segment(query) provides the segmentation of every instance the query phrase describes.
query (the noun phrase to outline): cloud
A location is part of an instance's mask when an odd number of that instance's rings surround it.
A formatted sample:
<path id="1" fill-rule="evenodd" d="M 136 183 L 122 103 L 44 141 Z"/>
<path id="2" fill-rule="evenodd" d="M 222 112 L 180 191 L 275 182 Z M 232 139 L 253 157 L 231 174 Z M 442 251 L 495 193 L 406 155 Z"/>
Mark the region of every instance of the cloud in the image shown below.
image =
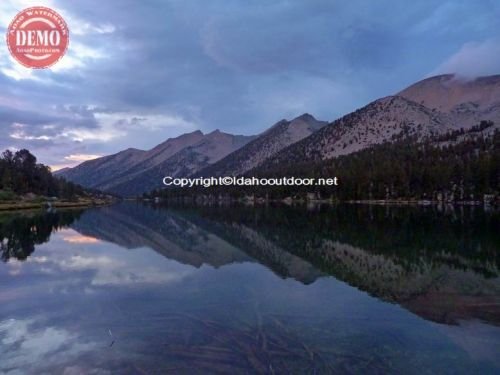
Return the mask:
<path id="1" fill-rule="evenodd" d="M 51 67 L 51 71 L 56 73 L 64 71 L 76 71 L 79 69 L 84 69 L 90 63 L 94 62 L 94 60 L 98 60 L 108 58 L 108 54 L 105 53 L 102 49 L 89 46 L 76 41 L 71 41 L 71 48 L 68 49 L 67 53 L 58 63 Z"/>
<path id="2" fill-rule="evenodd" d="M 182 129 L 182 133 L 198 128 L 197 124 L 176 114 L 166 113 L 116 112 L 111 109 L 96 105 L 74 105 L 68 104 L 51 106 L 43 111 L 17 109 L 24 107 L 21 103 L 17 104 L 12 100 L 5 100 L 3 107 L 0 99 L 0 149 L 13 148 L 28 148 L 43 162 L 52 166 L 53 170 L 76 165 L 77 163 L 99 157 L 107 153 L 99 152 L 88 152 L 90 143 L 105 145 L 120 138 L 124 139 L 131 137 L 138 139 L 151 133 L 157 133 L 162 132 L 166 129 Z"/>
<path id="3" fill-rule="evenodd" d="M 34 70 L 25 67 L 12 60 L 11 58 L 8 58 L 9 63 L 5 66 L 0 68 L 1 72 L 8 77 L 14 79 L 15 81 L 26 80 L 32 80 L 40 82 L 44 82 L 42 78 L 36 75 Z"/>
<path id="4" fill-rule="evenodd" d="M 0 2 L 0 27 L 6 28 L 10 23 L 15 15 L 23 9 L 30 7 L 37 6 L 41 6 L 41 1 L 35 0 L 9 0 Z M 43 6 L 50 7 L 54 7 L 54 2 L 51 0 L 43 0 Z"/>
<path id="5" fill-rule="evenodd" d="M 12 138 L 16 140 L 23 140 L 21 141 L 33 140 L 48 141 L 52 138 L 50 136 L 44 135 L 35 136 L 31 135 L 27 135 L 25 131 L 23 129 L 25 125 L 17 123 L 13 123 L 11 127 L 13 128 L 13 131 L 9 134 L 10 138 Z"/>
<path id="6" fill-rule="evenodd" d="M 255 103 L 255 111 L 267 112 L 270 118 L 275 113 L 281 113 L 283 118 L 294 118 L 306 112 L 315 114 L 319 119 L 328 118 L 328 113 L 334 110 L 339 116 L 343 113 L 349 110 L 356 95 L 359 96 L 364 95 L 359 88 L 352 85 L 347 87 L 346 83 L 338 82 L 326 78 L 316 77 L 307 77 L 283 75 L 278 77 L 271 77 L 270 81 L 266 81 L 260 85 L 255 85 L 248 92 L 249 97 L 253 97 L 258 92 L 262 101 L 267 104 L 262 108 L 259 101 Z M 270 124 L 262 124 L 261 130 L 265 130 Z M 315 95 L 319 92 L 323 93 L 321 97 Z M 267 88 L 272 86 L 272 90 Z"/>
<path id="7" fill-rule="evenodd" d="M 5 147 L 12 146 L 12 142 L 22 148 L 24 144 L 44 144 L 48 145 L 56 142 L 73 141 L 78 140 L 77 136 L 71 137 L 72 132 L 82 131 L 91 129 L 98 132 L 100 127 L 92 113 L 85 115 L 68 111 L 61 111 L 57 109 L 49 109 L 44 113 L 28 110 L 21 110 L 8 106 L 0 106 L 0 134 L 4 136 L 0 138 L 0 147 Z"/>
<path id="8" fill-rule="evenodd" d="M 5 373 L 14 369 L 19 373 L 38 372 L 42 367 L 47 368 L 62 363 L 68 363 L 76 357 L 92 350 L 97 346 L 95 343 L 87 342 L 81 342 L 79 338 L 66 330 L 50 326 L 36 329 L 37 321 L 32 319 L 10 319 L 8 320 L 0 321 L 0 349 L 2 353 L 2 360 L 0 363 L 0 372 Z"/>
<path id="9" fill-rule="evenodd" d="M 195 124 L 177 115 L 161 114 L 145 114 L 121 112 L 95 112 L 95 118 L 103 127 L 120 129 L 151 130 L 157 130 L 172 127 L 178 127 L 185 128 L 187 131 L 197 127 Z"/>
<path id="10" fill-rule="evenodd" d="M 427 16 L 410 24 L 410 31 L 416 33 L 428 33 L 435 36 L 458 35 L 465 34 L 482 33 L 491 26 L 498 15 L 498 5 L 488 1 L 479 1 L 473 2 L 449 0 L 439 2 L 431 9 Z M 473 17 L 469 16 L 474 13 Z"/>
<path id="11" fill-rule="evenodd" d="M 90 39 L 86 37 L 96 34 L 103 36 L 114 33 L 116 29 L 114 25 L 108 22 L 96 24 L 87 20 L 83 20 L 67 10 L 64 4 L 56 4 L 56 1 L 45 0 L 42 5 L 52 8 L 62 15 L 68 25 L 70 32 L 70 47 L 64 57 L 56 64 L 46 71 L 53 73 L 58 73 L 63 71 L 79 69 L 85 69 L 91 61 L 104 58 L 110 55 L 103 52 L 103 42 L 98 45 L 90 43 Z M 24 80 L 31 80 L 39 82 L 56 84 L 58 79 L 43 71 L 26 68 L 19 64 L 11 57 L 6 49 L 2 49 L 0 53 L 0 71 L 7 76 L 17 81 Z M 39 6 L 40 2 L 28 0 L 9 0 L 4 1 L 0 5 L 0 17 L 1 25 L 6 28 L 15 15 L 23 9 L 33 6 Z"/>
<path id="12" fill-rule="evenodd" d="M 65 19 L 68 25 L 71 25 L 71 29 L 70 31 L 72 35 L 76 35 L 81 36 L 91 34 L 110 34 L 116 31 L 116 27 L 111 23 L 107 23 L 95 24 L 91 22 L 83 20 L 73 15 L 66 15 Z"/>
<path id="13" fill-rule="evenodd" d="M 471 78 L 482 76 L 500 74 L 500 39 L 491 39 L 483 42 L 467 42 L 455 53 L 447 59 L 434 70 L 430 74 L 430 76 L 438 74 L 450 73 L 454 73 L 460 76 Z"/>
<path id="14" fill-rule="evenodd" d="M 73 163 L 57 164 L 53 164 L 49 165 L 50 168 L 52 172 L 55 172 L 66 168 L 70 168 L 75 166 L 79 164 L 80 163 L 74 162 Z"/>
<path id="15" fill-rule="evenodd" d="M 69 26 L 71 37 L 68 54 L 51 69 L 33 71 L 16 64 L 5 48 L 0 48 L 0 147 L 31 148 L 43 163 L 55 166 L 68 166 L 67 155 L 107 155 L 129 147 L 149 149 L 166 139 L 197 128 L 206 132 L 216 129 L 239 134 L 256 134 L 282 118 L 308 112 L 321 119 L 332 120 L 375 99 L 398 91 L 432 71 L 451 69 L 484 74 L 495 70 L 495 46 L 491 45 L 499 38 L 500 3 L 484 0 L 473 2 L 443 1 L 438 7 L 434 0 L 424 0 L 410 4 L 396 0 L 336 2 L 325 0 L 299 1 L 277 0 L 192 2 L 152 0 L 145 2 L 130 0 L 117 1 L 5 0 L 0 3 L 0 32 L 4 32 L 6 26 L 19 10 L 31 5 L 51 6 L 62 14 Z M 16 133 L 9 127 L 15 122 L 26 125 Z M 474 52 L 484 57 L 472 64 Z M 379 9 L 392 9 L 390 17 Z"/>
<path id="16" fill-rule="evenodd" d="M 64 157 L 65 160 L 77 162 L 81 163 L 82 162 L 95 159 L 103 156 L 104 155 L 85 154 L 74 154 Z"/>

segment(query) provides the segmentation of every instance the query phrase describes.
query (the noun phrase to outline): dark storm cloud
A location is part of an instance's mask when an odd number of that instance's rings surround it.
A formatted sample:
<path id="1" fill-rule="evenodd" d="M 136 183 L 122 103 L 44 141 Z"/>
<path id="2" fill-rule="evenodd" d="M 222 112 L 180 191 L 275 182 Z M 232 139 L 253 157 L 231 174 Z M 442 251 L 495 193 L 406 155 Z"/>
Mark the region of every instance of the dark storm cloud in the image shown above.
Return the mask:
<path id="1" fill-rule="evenodd" d="M 52 4 L 67 17 L 72 35 L 72 42 L 66 68 L 33 73 L 35 79 L 19 79 L 15 72 L 0 74 L 3 96 L 19 98 L 29 103 L 30 113 L 0 111 L 4 130 L 14 122 L 24 123 L 27 137 L 53 136 L 59 131 L 59 146 L 64 152 L 107 153 L 131 146 L 147 148 L 170 136 L 198 127 L 206 131 L 218 128 L 231 132 L 250 134 L 258 133 L 282 118 L 295 116 L 307 111 L 322 119 L 331 120 L 378 97 L 388 95 L 429 74 L 453 67 L 474 72 L 474 67 L 464 55 L 480 52 L 487 55 L 489 45 L 499 38 L 500 3 L 493 1 L 441 1 L 427 0 L 410 3 L 393 0 L 371 1 L 284 1 L 244 1 L 144 0 L 65 2 L 57 0 Z M 70 128 L 94 129 L 102 134 L 101 141 L 85 131 L 70 133 Z M 482 64 L 481 73 L 493 73 L 497 65 Z M 35 130 L 48 123 L 55 126 L 51 129 Z"/>

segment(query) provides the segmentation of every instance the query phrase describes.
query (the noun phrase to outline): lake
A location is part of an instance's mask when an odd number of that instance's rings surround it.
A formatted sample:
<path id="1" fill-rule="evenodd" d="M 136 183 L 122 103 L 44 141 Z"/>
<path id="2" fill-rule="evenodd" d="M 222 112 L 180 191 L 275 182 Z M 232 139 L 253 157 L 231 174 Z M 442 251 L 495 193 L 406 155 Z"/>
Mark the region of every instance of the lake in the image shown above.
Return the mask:
<path id="1" fill-rule="evenodd" d="M 271 374 L 387 373 L 500 374 L 500 213 L 477 207 L 400 207 L 349 205 L 161 207 L 126 201 L 109 207 L 54 212 L 0 214 L 1 257 L 0 272 L 0 373 L 13 374 L 208 374 Z"/>

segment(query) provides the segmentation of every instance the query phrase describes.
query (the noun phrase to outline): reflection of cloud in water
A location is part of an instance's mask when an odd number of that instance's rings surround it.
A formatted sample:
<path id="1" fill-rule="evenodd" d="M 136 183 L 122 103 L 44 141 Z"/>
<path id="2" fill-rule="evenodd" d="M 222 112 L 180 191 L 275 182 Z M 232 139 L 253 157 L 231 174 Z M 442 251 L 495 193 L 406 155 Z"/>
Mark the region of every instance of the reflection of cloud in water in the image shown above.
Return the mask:
<path id="1" fill-rule="evenodd" d="M 68 362 L 84 353 L 95 349 L 96 344 L 90 342 L 84 343 L 75 335 L 63 329 L 52 327 L 46 327 L 38 329 L 34 328 L 36 322 L 33 320 L 21 320 L 11 319 L 0 322 L 0 348 L 2 355 L 2 359 L 0 362 L 0 373 L 6 373 L 11 369 L 16 369 L 15 373 L 10 370 L 9 374 L 13 374 L 30 372 L 38 368 L 42 362 L 46 368 L 59 364 L 63 362 Z"/>
<path id="2" fill-rule="evenodd" d="M 118 246 L 101 241 L 89 236 L 83 236 L 70 229 L 63 229 L 52 237 L 50 246 L 44 244 L 37 248 L 37 252 L 25 261 L 9 260 L 8 265 L 11 276 L 19 274 L 43 274 L 47 277 L 55 277 L 65 286 L 73 286 L 78 285 L 86 287 L 115 286 L 138 284 L 163 284 L 178 281 L 194 271 L 192 267 L 187 266 L 168 260 L 152 251 L 144 248 L 128 251 Z M 63 288 L 53 285 L 55 291 L 62 292 Z"/>
<path id="3" fill-rule="evenodd" d="M 186 270 L 166 270 L 154 265 L 148 265 L 126 261 L 110 256 L 90 256 L 74 255 L 66 259 L 55 260 L 52 262 L 59 270 L 70 271 L 94 271 L 94 275 L 90 283 L 92 286 L 117 285 L 126 285 L 142 283 L 166 283 L 180 280 L 190 272 Z"/>
<path id="4" fill-rule="evenodd" d="M 140 283 L 159 283 L 163 284 L 169 282 L 179 281 L 185 275 L 172 273 L 166 274 L 153 268 L 149 269 L 142 269 L 140 272 L 123 270 L 108 272 L 99 272 L 92 281 L 92 285 L 124 285 Z"/>
<path id="5" fill-rule="evenodd" d="M 16 276 L 21 274 L 22 268 L 22 264 L 19 260 L 15 259 L 10 259 L 7 263 L 8 274 L 11 276 Z"/>
<path id="6" fill-rule="evenodd" d="M 23 269 L 24 264 L 34 263 L 35 264 L 39 264 L 41 265 L 51 261 L 45 256 L 32 256 L 23 261 L 13 258 L 9 259 L 7 263 L 6 263 L 9 275 L 12 276 L 16 276 L 21 274 Z"/>
<path id="7" fill-rule="evenodd" d="M 72 234 L 70 235 L 66 235 L 62 237 L 65 242 L 73 243 L 78 244 L 89 244 L 100 243 L 101 241 L 93 237 L 76 234 Z"/>
<path id="8" fill-rule="evenodd" d="M 108 267 L 109 268 L 115 267 L 119 265 L 117 261 L 113 262 L 113 259 L 107 256 L 101 256 L 87 257 L 79 255 L 75 255 L 67 259 L 53 262 L 59 265 L 62 269 L 71 270 L 99 269 Z"/>
<path id="9" fill-rule="evenodd" d="M 453 342 L 467 352 L 470 357 L 477 361 L 491 361 L 500 367 L 500 358 L 499 354 L 500 342 L 500 327 L 490 326 L 478 321 L 461 321 L 459 326 L 439 325 L 439 330 L 449 337 Z"/>

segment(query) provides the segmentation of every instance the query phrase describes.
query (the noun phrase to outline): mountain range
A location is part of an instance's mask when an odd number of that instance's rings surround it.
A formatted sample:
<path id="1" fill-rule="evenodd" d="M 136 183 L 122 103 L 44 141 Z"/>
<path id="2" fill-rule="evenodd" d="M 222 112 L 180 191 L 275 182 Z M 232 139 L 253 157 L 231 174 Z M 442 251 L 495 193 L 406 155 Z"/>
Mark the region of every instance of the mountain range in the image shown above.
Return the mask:
<path id="1" fill-rule="evenodd" d="M 257 136 L 237 136 L 217 131 L 207 134 L 198 131 L 167 140 L 149 151 L 130 149 L 108 156 L 85 162 L 73 168 L 55 172 L 60 176 L 84 186 L 111 192 L 125 196 L 135 196 L 162 187 L 162 178 L 167 175 L 175 177 L 240 175 L 256 170 L 308 161 L 320 161 L 354 153 L 378 144 L 409 138 L 423 139 L 461 129 L 470 129 L 483 121 L 492 121 L 493 125 L 484 129 L 483 133 L 488 136 L 500 128 L 500 75 L 468 79 L 449 74 L 425 79 L 412 85 L 396 94 L 379 99 L 330 123 L 317 120 L 310 114 L 305 114 L 290 121 L 282 120 Z"/>
<path id="2" fill-rule="evenodd" d="M 240 174 L 258 166 L 268 158 L 284 148 L 310 135 L 324 126 L 326 122 L 316 120 L 312 115 L 304 114 L 291 121 L 282 120 L 258 136 L 231 135 L 217 130 L 205 135 L 200 130 L 169 139 L 148 151 L 129 149 L 107 156 L 87 161 L 73 168 L 68 168 L 56 172 L 57 175 L 83 186 L 109 192 L 123 196 L 136 196 L 162 187 L 162 180 L 164 176 L 185 177 L 197 174 L 206 175 L 226 175 Z"/>
<path id="3" fill-rule="evenodd" d="M 97 189 L 125 196 L 135 196 L 159 187 L 164 176 L 168 175 L 173 177 L 190 175 L 215 162 L 243 146 L 254 138 L 253 136 L 232 135 L 217 130 L 205 135 L 200 130 L 173 138 L 171 138 L 147 151 L 132 148 L 107 156 L 87 161 L 75 167 L 56 172 L 57 175 L 86 187 Z M 157 176 L 163 176 L 158 181 Z"/>
<path id="4" fill-rule="evenodd" d="M 461 129 L 468 130 L 483 121 L 494 121 L 494 126 L 488 128 L 486 132 L 490 134 L 500 127 L 500 75 L 480 78 L 472 81 L 465 81 L 452 75 L 444 75 L 423 80 L 392 96 L 379 99 L 358 110 L 338 119 L 311 136 L 283 150 L 267 160 L 264 167 L 270 167 L 274 165 L 291 164 L 297 162 L 325 160 L 355 152 L 383 142 L 399 140 L 406 137 L 415 136 L 420 139 Z"/>

